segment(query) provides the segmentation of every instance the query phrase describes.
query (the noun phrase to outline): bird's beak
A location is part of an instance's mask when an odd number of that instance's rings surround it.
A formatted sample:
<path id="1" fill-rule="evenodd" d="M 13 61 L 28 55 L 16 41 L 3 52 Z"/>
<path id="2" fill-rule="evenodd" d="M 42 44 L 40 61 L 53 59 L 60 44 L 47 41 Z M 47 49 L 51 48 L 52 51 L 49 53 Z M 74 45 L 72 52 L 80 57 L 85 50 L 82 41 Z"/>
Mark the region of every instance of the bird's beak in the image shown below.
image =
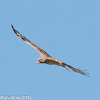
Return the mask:
<path id="1" fill-rule="evenodd" d="M 38 64 L 39 64 L 38 60 L 37 63 Z"/>

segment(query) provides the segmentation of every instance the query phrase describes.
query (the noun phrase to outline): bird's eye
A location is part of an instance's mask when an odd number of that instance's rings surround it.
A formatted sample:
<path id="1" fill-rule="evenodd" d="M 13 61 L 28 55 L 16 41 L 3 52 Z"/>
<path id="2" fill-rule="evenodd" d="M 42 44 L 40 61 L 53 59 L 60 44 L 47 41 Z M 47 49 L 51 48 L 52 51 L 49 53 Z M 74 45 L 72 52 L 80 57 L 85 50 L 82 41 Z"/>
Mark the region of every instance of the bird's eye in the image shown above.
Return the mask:
<path id="1" fill-rule="evenodd" d="M 41 59 L 38 60 L 41 61 Z"/>

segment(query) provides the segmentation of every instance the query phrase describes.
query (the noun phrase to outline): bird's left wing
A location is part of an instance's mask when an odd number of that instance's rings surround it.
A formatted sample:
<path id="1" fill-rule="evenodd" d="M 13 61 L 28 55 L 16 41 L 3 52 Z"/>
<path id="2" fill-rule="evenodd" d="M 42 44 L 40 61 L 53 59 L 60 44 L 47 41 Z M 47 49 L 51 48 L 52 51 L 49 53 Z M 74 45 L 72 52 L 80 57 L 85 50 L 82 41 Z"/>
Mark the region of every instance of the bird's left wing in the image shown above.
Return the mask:
<path id="1" fill-rule="evenodd" d="M 42 49 L 41 48 L 30 41 L 25 37 L 18 32 L 18 31 L 14 29 L 13 25 L 11 25 L 12 28 L 15 34 L 23 40 L 34 48 L 43 56 L 51 56 L 48 54 Z"/>

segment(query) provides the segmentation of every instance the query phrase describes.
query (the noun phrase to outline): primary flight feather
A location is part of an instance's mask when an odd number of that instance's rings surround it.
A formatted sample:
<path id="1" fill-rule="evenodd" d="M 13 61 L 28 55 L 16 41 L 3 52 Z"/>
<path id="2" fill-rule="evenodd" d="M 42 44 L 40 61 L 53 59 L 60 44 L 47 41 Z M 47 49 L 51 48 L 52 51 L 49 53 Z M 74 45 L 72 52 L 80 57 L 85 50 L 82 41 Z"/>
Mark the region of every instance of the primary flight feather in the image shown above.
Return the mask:
<path id="1" fill-rule="evenodd" d="M 25 37 L 18 32 L 18 31 L 14 29 L 13 25 L 11 25 L 12 28 L 15 34 L 23 40 L 28 44 L 30 45 L 39 52 L 41 56 L 37 61 L 37 63 L 43 63 L 51 65 L 57 65 L 61 66 L 65 69 L 68 70 L 66 67 L 66 66 L 71 69 L 75 72 L 79 73 L 83 75 L 86 75 L 86 77 L 88 73 L 86 73 L 69 65 L 62 61 L 54 58 L 52 57 L 46 52 L 38 46 L 30 41 Z"/>

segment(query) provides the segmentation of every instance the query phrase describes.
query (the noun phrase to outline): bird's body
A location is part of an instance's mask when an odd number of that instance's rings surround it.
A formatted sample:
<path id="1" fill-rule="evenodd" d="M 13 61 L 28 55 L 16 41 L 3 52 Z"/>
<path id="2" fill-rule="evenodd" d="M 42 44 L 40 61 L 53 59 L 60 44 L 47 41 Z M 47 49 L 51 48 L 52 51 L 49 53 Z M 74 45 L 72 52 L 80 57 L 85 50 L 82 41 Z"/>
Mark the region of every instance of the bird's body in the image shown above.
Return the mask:
<path id="1" fill-rule="evenodd" d="M 76 72 L 84 75 L 88 75 L 82 71 L 71 66 L 60 60 L 56 59 L 52 57 L 46 52 L 38 46 L 30 41 L 25 37 L 22 35 L 16 30 L 15 30 L 13 26 L 11 25 L 13 30 L 15 34 L 27 43 L 37 50 L 41 55 L 41 56 L 37 61 L 37 63 L 44 63 L 50 65 L 56 65 L 61 66 L 65 69 L 68 70 L 66 67 L 66 66 Z"/>

